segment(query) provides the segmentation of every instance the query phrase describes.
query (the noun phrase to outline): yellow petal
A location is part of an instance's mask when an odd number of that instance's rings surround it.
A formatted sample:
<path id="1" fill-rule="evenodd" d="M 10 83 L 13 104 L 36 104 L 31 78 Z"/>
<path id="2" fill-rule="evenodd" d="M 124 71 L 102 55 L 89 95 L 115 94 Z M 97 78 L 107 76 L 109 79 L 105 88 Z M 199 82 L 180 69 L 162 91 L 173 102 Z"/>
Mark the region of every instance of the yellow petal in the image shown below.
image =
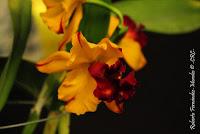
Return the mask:
<path id="1" fill-rule="evenodd" d="M 43 0 L 44 3 L 47 7 L 48 8 L 54 7 L 55 6 L 61 2 L 62 1 L 64 0 Z"/>
<path id="2" fill-rule="evenodd" d="M 70 10 L 75 10 L 75 9 L 79 4 L 81 4 L 81 1 L 80 0 L 64 0 L 62 2 L 63 7 L 65 9 L 65 11 L 71 12 Z M 73 12 L 73 11 L 72 12 Z"/>
<path id="3" fill-rule="evenodd" d="M 69 26 L 67 27 L 64 33 L 64 36 L 61 42 L 60 41 L 60 45 L 59 50 L 63 49 L 66 43 L 67 44 L 70 40 L 71 42 L 72 35 L 76 33 L 78 30 L 79 25 L 83 15 L 82 11 L 82 7 L 83 6 L 79 5 L 76 10 L 72 19 L 70 22 Z"/>
<path id="4" fill-rule="evenodd" d="M 80 0 L 64 0 L 60 3 L 62 4 L 62 8 L 64 9 L 65 14 L 63 18 L 63 22 L 65 23 L 62 23 L 62 25 L 64 29 L 65 32 L 65 28 L 69 25 L 68 24 L 70 18 L 73 14 L 76 9 L 77 8 L 82 4 Z"/>
<path id="5" fill-rule="evenodd" d="M 57 33 L 63 32 L 62 31 L 63 29 L 62 24 L 64 23 L 63 21 L 65 14 L 64 10 L 61 4 L 56 5 L 55 7 L 47 9 L 48 10 L 44 13 L 41 13 L 41 16 L 45 24 L 46 23 L 48 25 L 49 29 Z"/>
<path id="6" fill-rule="evenodd" d="M 104 103 L 106 104 L 107 108 L 113 112 L 118 113 L 122 113 L 123 111 L 123 103 L 122 103 L 118 105 L 117 106 L 116 101 L 108 102 L 105 101 Z"/>
<path id="7" fill-rule="evenodd" d="M 70 54 L 65 51 L 60 51 L 56 52 L 51 55 L 47 58 L 38 62 L 36 65 L 38 70 L 41 72 L 45 73 L 49 73 L 60 72 L 68 69 L 68 68 L 71 64 L 72 60 L 71 62 Z"/>
<path id="8" fill-rule="evenodd" d="M 120 57 L 122 57 L 122 54 L 118 46 L 117 46 L 109 41 L 110 40 L 106 38 L 99 42 L 97 45 L 92 43 L 89 43 L 81 33 L 77 33 L 77 34 L 73 36 L 72 40 L 72 44 L 73 46 L 70 52 L 74 58 L 75 60 L 75 64 L 91 63 L 96 61 L 100 61 L 108 64 L 115 63 L 116 60 Z"/>
<path id="9" fill-rule="evenodd" d="M 110 17 L 110 22 L 108 32 L 109 37 L 111 37 L 113 33 L 119 24 L 119 19 L 117 17 L 113 16 Z"/>
<path id="10" fill-rule="evenodd" d="M 103 48 L 103 50 L 101 54 L 99 55 L 98 60 L 105 63 L 109 65 L 113 65 L 118 59 L 123 57 L 121 50 L 117 45 L 111 42 L 108 38 L 105 38 L 101 40 L 97 45 L 98 46 L 102 48 Z"/>
<path id="11" fill-rule="evenodd" d="M 58 97 L 59 99 L 67 102 L 67 103 L 65 107 L 66 111 L 74 113 L 78 115 L 83 114 L 87 112 L 92 112 L 96 111 L 97 105 L 99 104 L 99 100 L 93 95 L 93 91 L 94 91 L 96 87 L 96 83 L 94 79 L 93 79 L 88 71 L 88 65 L 83 65 L 67 73 L 67 75 L 61 86 L 59 87 L 58 92 Z"/>
<path id="12" fill-rule="evenodd" d="M 129 38 L 126 37 L 122 39 L 119 43 L 119 45 L 122 49 L 123 54 L 126 61 L 129 65 L 131 67 L 135 70 L 137 71 L 142 68 L 144 67 L 144 66 L 147 62 L 143 54 L 139 43 L 130 38 Z"/>

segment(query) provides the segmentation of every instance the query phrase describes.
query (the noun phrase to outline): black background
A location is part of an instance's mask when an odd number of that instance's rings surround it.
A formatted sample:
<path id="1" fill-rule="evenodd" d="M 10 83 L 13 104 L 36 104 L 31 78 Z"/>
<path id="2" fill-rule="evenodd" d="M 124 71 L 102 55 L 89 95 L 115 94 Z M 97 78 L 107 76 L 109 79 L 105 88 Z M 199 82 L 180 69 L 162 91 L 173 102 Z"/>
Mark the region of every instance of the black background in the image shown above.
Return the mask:
<path id="1" fill-rule="evenodd" d="M 125 112 L 120 115 L 115 114 L 106 109 L 106 107 L 102 104 L 95 113 L 88 113 L 83 116 L 78 116 L 72 115 L 71 122 L 71 134 L 145 134 L 149 133 L 158 134 L 189 134 L 189 98 L 188 91 L 190 77 L 189 74 L 189 51 L 194 48 L 196 52 L 196 64 L 199 59 L 199 52 L 198 45 L 200 45 L 200 30 L 189 34 L 175 35 L 164 35 L 152 33 L 147 33 L 149 40 L 148 45 L 143 50 L 148 62 L 148 64 L 140 71 L 136 73 L 137 78 L 141 84 L 141 86 L 137 91 L 136 96 L 131 101 L 127 102 Z M 17 105 L 7 105 L 0 114 L 0 125 L 4 125 L 26 121 L 29 111 L 31 106 Z M 16 99 L 24 98 L 31 99 L 25 94 L 17 90 L 12 92 L 10 97 Z M 14 129 L 0 130 L 0 134 L 13 134 L 21 132 L 21 128 L 12 128 Z M 44 123 L 40 124 L 35 133 L 40 134 Z M 45 109 L 42 118 L 46 115 Z"/>

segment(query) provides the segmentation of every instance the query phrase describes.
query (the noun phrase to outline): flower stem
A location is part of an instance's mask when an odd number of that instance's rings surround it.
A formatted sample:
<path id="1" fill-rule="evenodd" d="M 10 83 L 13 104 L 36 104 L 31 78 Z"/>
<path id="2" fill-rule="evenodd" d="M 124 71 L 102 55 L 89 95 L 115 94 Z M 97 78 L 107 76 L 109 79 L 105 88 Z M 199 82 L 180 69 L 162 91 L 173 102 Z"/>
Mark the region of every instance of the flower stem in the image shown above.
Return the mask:
<path id="1" fill-rule="evenodd" d="M 120 10 L 119 10 L 113 6 L 103 1 L 99 0 L 87 0 L 86 3 L 93 4 L 100 6 L 101 6 L 108 9 L 117 15 L 120 21 L 119 23 L 119 27 L 122 28 L 123 26 L 123 15 Z"/>
<path id="2" fill-rule="evenodd" d="M 60 74 L 52 74 L 47 77 L 45 82 L 42 88 L 37 100 L 35 104 L 31 110 L 28 120 L 28 121 L 32 121 L 39 120 L 41 112 L 41 111 L 44 106 L 52 96 L 52 94 L 58 81 L 57 81 L 59 77 L 60 79 Z M 25 134 L 32 134 L 34 131 L 37 125 L 37 121 L 35 124 L 33 124 L 25 126 L 22 133 Z"/>
<path id="3" fill-rule="evenodd" d="M 54 120 L 59 118 L 63 116 L 66 116 L 67 113 L 61 113 L 57 115 L 58 116 L 52 117 L 44 118 L 37 120 L 30 121 L 21 123 L 13 124 L 4 126 L 0 126 L 0 130 L 12 128 L 20 127 L 29 125 L 34 124 L 40 123 L 43 122 L 50 120 Z"/>

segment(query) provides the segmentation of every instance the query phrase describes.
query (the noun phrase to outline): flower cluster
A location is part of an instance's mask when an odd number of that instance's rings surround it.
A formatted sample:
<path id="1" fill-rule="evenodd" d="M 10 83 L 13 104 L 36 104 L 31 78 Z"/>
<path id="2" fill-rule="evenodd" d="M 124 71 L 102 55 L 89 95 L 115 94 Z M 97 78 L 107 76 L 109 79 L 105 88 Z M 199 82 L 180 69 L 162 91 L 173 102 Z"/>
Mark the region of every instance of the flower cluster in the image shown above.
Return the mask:
<path id="1" fill-rule="evenodd" d="M 100 102 L 104 102 L 110 110 L 116 113 L 122 113 L 124 102 L 134 96 L 138 81 L 135 78 L 134 72 L 142 68 L 146 64 L 146 60 L 141 50 L 146 42 L 146 36 L 141 31 L 142 26 L 137 26 L 129 17 L 125 16 L 124 19 L 124 25 L 128 27 L 128 31 L 120 41 L 116 44 L 112 42 L 107 38 L 102 39 L 99 43 L 95 44 L 87 41 L 81 32 L 78 32 L 78 28 L 83 14 L 82 11 L 82 4 L 86 1 L 82 0 L 43 0 L 47 8 L 46 12 L 41 14 L 44 21 L 53 32 L 60 33 L 64 33 L 63 39 L 59 45 L 59 51 L 55 52 L 45 59 L 38 62 L 37 67 L 38 70 L 44 73 L 52 73 L 66 71 L 66 75 L 58 90 L 58 98 L 66 103 L 65 107 L 66 111 L 74 113 L 78 115 L 88 112 L 96 112 L 97 106 Z M 110 25 L 108 34 L 110 37 L 118 25 L 118 19 L 112 16 L 110 20 Z M 65 43 L 72 41 L 72 47 L 70 52 L 64 51 Z M 128 72 L 128 67 L 132 68 L 132 71 Z"/>

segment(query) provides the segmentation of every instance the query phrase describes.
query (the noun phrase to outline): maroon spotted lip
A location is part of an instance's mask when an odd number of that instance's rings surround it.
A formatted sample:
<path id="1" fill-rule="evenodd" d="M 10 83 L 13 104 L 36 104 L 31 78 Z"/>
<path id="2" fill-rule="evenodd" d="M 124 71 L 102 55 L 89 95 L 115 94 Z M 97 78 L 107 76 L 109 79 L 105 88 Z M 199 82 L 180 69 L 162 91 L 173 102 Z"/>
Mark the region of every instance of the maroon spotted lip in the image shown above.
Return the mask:
<path id="1" fill-rule="evenodd" d="M 97 86 L 95 90 L 94 91 L 94 96 L 103 101 L 110 102 L 111 102 L 114 100 L 118 106 L 119 106 L 129 99 L 134 96 L 137 84 L 137 80 L 135 79 L 134 72 L 129 72 L 124 78 L 123 75 L 126 70 L 126 65 L 125 65 L 123 60 L 119 59 L 116 63 L 109 67 L 108 65 L 104 63 L 98 62 L 93 63 L 88 69 L 92 77 L 96 80 L 97 84 Z"/>

